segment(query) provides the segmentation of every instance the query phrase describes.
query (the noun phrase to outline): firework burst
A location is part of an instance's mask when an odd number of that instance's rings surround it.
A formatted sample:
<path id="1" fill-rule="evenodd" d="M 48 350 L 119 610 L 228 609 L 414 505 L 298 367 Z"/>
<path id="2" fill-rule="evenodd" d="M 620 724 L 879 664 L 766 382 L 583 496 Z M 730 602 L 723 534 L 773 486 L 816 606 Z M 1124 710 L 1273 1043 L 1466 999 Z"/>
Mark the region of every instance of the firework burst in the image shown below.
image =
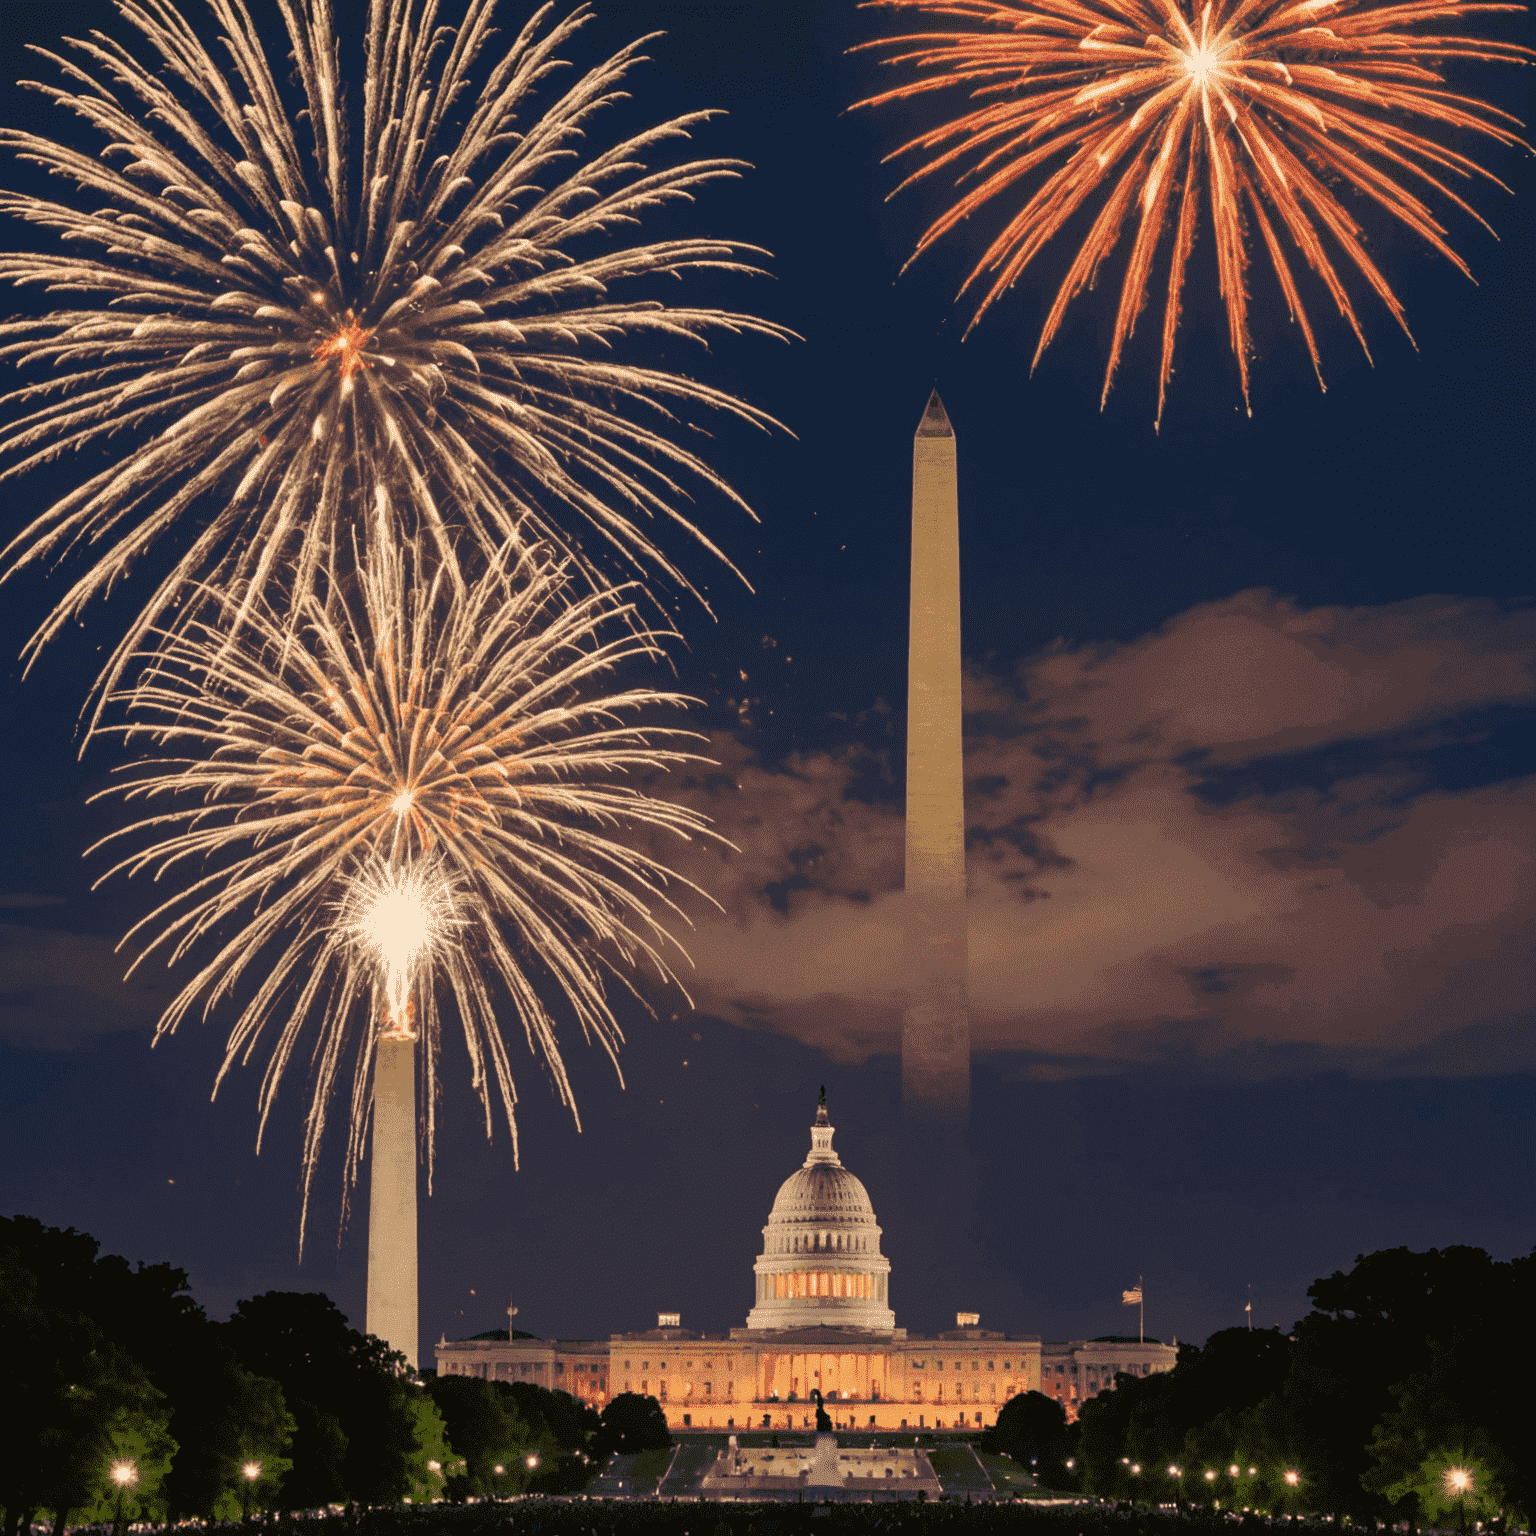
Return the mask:
<path id="1" fill-rule="evenodd" d="M 238 1007 L 219 1078 L 269 1044 L 260 1104 L 263 1131 L 286 1072 L 308 1036 L 313 1082 L 305 1144 L 305 1208 L 337 1076 L 354 1056 L 347 1186 L 354 1180 L 366 1129 L 375 1043 L 380 1034 L 421 1038 L 430 1159 L 442 1026 L 438 993 L 452 997 L 490 1134 L 494 1080 L 516 1145 L 516 1087 L 496 1002 L 546 1063 L 563 1101 L 576 1111 L 548 997 L 612 1058 L 622 1037 L 606 989 L 646 965 L 662 983 L 674 983 L 662 917 L 682 918 L 666 887 L 695 888 L 618 834 L 709 835 L 704 816 L 646 793 L 633 778 L 703 761 L 685 747 L 695 734 L 634 721 L 635 714 L 688 701 L 647 687 L 604 692 L 613 669 L 659 656 L 666 634 L 644 628 L 622 589 L 572 595 L 569 563 L 512 547 L 472 583 L 418 573 L 413 550 L 380 555 L 344 581 L 329 571 L 293 614 L 247 604 L 241 645 L 228 642 L 235 603 L 160 636 L 136 685 L 113 696 L 107 730 L 180 754 L 135 764 L 111 794 L 168 804 L 117 834 L 146 844 L 111 870 L 187 882 L 126 936 L 139 966 L 156 957 L 172 965 L 199 950 L 200 964 L 158 1023 L 157 1038 L 228 1000 Z"/>
<path id="2" fill-rule="evenodd" d="M 1518 120 L 1481 101 L 1445 90 L 1440 61 L 1527 62 L 1532 50 L 1509 43 L 1421 30 L 1431 22 L 1525 10 L 1513 4 L 1305 0 L 865 0 L 871 6 L 969 22 L 976 30 L 923 32 L 864 45 L 888 50 L 887 61 L 924 70 L 923 77 L 858 104 L 871 106 L 959 86 L 974 103 L 966 112 L 895 151 L 932 155 L 902 185 L 952 169 L 974 184 L 921 236 L 913 259 L 994 199 L 1018 192 L 1043 168 L 1059 160 L 993 241 L 961 288 L 981 290 L 972 326 L 1079 212 L 1098 210 L 1045 321 L 1032 368 L 1056 334 L 1070 301 L 1094 280 L 1128 225 L 1133 229 L 1100 407 L 1151 289 L 1155 260 L 1171 224 L 1172 242 L 1163 319 L 1158 421 L 1163 411 L 1183 288 L 1202 197 L 1208 200 L 1223 299 L 1245 404 L 1249 401 L 1248 242 L 1259 235 L 1322 385 L 1318 347 L 1292 268 L 1298 260 L 1317 276 L 1370 357 L 1361 324 L 1337 267 L 1346 256 L 1407 333 L 1404 309 L 1368 252 L 1363 228 L 1338 194 L 1351 192 L 1400 220 L 1470 277 L 1422 193 L 1427 188 L 1484 222 L 1448 181 L 1497 178 L 1447 143 L 1447 130 L 1474 131 L 1505 145 L 1521 145 Z"/>
<path id="3" fill-rule="evenodd" d="M 93 560 L 30 643 L 32 653 L 172 530 L 183 530 L 176 559 L 102 675 L 114 687 L 128 655 L 200 584 L 215 582 L 257 604 L 279 572 L 301 600 L 339 544 L 424 538 L 450 567 L 491 555 L 513 535 L 560 546 L 590 578 L 611 558 L 688 583 L 647 529 L 667 521 L 720 554 L 679 509 L 690 484 L 738 500 L 707 464 L 676 439 L 702 411 L 769 427 L 771 419 L 731 396 L 674 370 L 636 365 L 623 343 L 705 343 L 713 333 L 790 334 L 774 324 L 713 308 L 670 307 L 648 296 L 645 280 L 707 271 L 755 272 L 756 248 L 707 238 L 624 243 L 650 214 L 742 169 L 723 159 L 646 168 L 712 114 L 678 117 L 594 153 L 587 142 L 597 116 L 618 101 L 646 38 L 559 89 L 560 51 L 589 17 L 586 6 L 552 26 L 546 5 L 485 69 L 494 0 L 470 0 L 458 26 L 439 25 L 437 0 L 370 0 L 359 115 L 349 114 L 330 0 L 278 0 L 300 99 L 288 100 L 243 0 L 208 0 L 229 63 L 223 67 L 170 0 L 121 0 L 148 62 L 101 34 L 70 42 L 73 58 L 43 54 L 64 72 L 68 88 L 34 86 L 106 140 L 94 154 L 27 132 L 0 130 L 0 145 L 78 188 L 78 205 L 0 190 L 0 209 L 59 236 L 54 252 L 0 256 L 0 279 L 85 295 L 94 305 L 0 325 L 0 357 L 51 371 L 6 398 L 19 415 L 0 436 L 13 478 L 42 462 L 116 438 L 133 446 L 35 519 L 6 550 L 6 572 L 81 550 Z"/>

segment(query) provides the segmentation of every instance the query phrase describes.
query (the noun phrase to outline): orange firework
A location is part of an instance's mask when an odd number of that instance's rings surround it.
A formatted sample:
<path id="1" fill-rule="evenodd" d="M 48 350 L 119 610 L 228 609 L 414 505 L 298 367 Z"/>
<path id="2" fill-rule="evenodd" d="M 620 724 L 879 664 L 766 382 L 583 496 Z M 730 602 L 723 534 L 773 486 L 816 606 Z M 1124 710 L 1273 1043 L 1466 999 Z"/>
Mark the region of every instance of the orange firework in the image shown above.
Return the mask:
<path id="1" fill-rule="evenodd" d="M 1486 3 L 1357 4 L 1347 0 L 1046 0 L 866 0 L 866 4 L 981 24 L 982 31 L 925 31 L 862 45 L 889 50 L 886 63 L 914 65 L 923 77 L 857 104 L 873 105 L 958 86 L 969 91 L 970 109 L 893 152 L 938 151 L 901 186 L 955 166 L 973 186 L 923 234 L 912 259 L 989 202 L 1063 156 L 988 248 L 961 288 L 986 285 L 971 325 L 1012 285 L 1039 251 L 1081 211 L 1098 204 L 1096 216 L 1046 318 L 1032 368 L 1057 332 L 1069 301 L 1094 279 L 1128 223 L 1134 228 L 1101 400 L 1101 409 L 1151 284 L 1155 256 L 1171 221 L 1174 233 L 1163 322 L 1158 417 L 1160 423 L 1199 201 L 1208 189 L 1220 284 L 1246 405 L 1248 398 L 1247 238 L 1258 232 L 1322 384 L 1317 344 L 1291 267 L 1296 255 L 1318 276 L 1370 356 L 1358 318 L 1335 263 L 1345 254 L 1408 333 L 1403 307 L 1367 251 L 1363 229 L 1339 196 L 1351 188 L 1411 228 L 1471 277 L 1421 192 L 1438 193 L 1488 226 L 1446 180 L 1496 177 L 1445 142 L 1456 129 L 1476 131 L 1506 145 L 1528 145 L 1504 124 L 1524 125 L 1487 103 L 1448 91 L 1435 66 L 1447 59 L 1527 62 L 1533 51 L 1512 43 L 1413 30 L 1424 23 L 1526 7 Z"/>

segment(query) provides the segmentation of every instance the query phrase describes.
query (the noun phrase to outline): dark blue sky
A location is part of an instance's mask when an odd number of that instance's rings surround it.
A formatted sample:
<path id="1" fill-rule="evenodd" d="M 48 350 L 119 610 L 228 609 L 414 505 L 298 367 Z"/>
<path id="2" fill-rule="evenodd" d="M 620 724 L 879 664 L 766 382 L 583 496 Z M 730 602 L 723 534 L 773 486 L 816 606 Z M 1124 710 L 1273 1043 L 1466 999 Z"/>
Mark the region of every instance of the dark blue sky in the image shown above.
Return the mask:
<path id="1" fill-rule="evenodd" d="M 1250 1283 L 1260 1326 L 1300 1316 L 1308 1282 L 1377 1247 L 1478 1243 L 1503 1259 L 1532 1248 L 1536 1053 L 1529 1010 L 1531 777 L 1536 771 L 1531 637 L 1532 321 L 1536 188 L 1526 153 L 1475 150 L 1517 195 L 1480 187 L 1474 199 L 1502 237 L 1447 215 L 1476 287 L 1405 231 L 1365 214 L 1374 255 L 1405 304 L 1417 352 L 1378 305 L 1360 297 L 1376 367 L 1310 290 L 1329 388 L 1323 395 L 1271 281 L 1253 265 L 1254 417 L 1243 414 L 1207 237 L 1196 250 L 1168 410 L 1155 436 L 1155 326 L 1133 343 L 1105 412 L 1097 404 L 1118 276 L 1081 300 L 1032 379 L 1028 359 L 1072 246 L 1055 248 L 962 346 L 954 293 L 988 231 L 967 231 L 896 276 L 936 202 L 923 192 L 883 201 L 897 174 L 879 161 L 921 118 L 843 110 L 882 82 L 872 58 L 845 53 L 882 23 L 844 3 L 607 3 L 578 47 L 582 63 L 644 31 L 665 31 L 633 78 L 635 122 L 711 105 L 725 110 L 696 148 L 753 163 L 741 182 L 708 194 L 683 223 L 767 247 L 772 276 L 707 292 L 793 328 L 800 344 L 739 343 L 691 366 L 777 416 L 794 436 L 725 432 L 708 451 L 763 521 L 708 506 L 705 521 L 757 590 L 695 563 L 720 622 L 682 605 L 684 682 L 707 698 L 706 721 L 766 783 L 808 785 L 887 832 L 899 806 L 910 436 L 935 382 L 959 433 L 965 650 L 973 668 L 975 761 L 1003 760 L 1056 684 L 1040 657 L 1052 645 L 1127 698 L 1222 638 L 1238 593 L 1271 593 L 1243 622 L 1340 657 L 1359 694 L 1237 735 L 1207 724 L 1169 742 L 1158 772 L 1183 774 L 1161 814 L 1174 843 L 1187 810 L 1209 868 L 1223 868 L 1219 834 L 1251 813 L 1284 828 L 1285 856 L 1254 845 L 1273 868 L 1324 863 L 1361 903 L 1330 919 L 1292 891 L 1291 940 L 1145 943 L 1101 1003 L 1031 1004 L 1026 928 L 1001 942 L 1020 958 L 1018 1018 L 999 1006 L 978 1058 L 974 1157 L 916 1197 L 900 1173 L 892 1037 L 851 1032 L 832 992 L 824 1009 L 731 992 L 724 940 L 706 948 L 697 1014 L 632 1020 L 624 1094 L 597 1053 L 571 1051 L 587 1129 L 577 1138 L 531 1064 L 523 1077 L 523 1171 L 514 1175 L 504 1133 L 486 1147 L 463 1073 L 449 1074 L 436 1194 L 422 1206 L 423 1338 L 499 1325 L 509 1293 L 533 1332 L 576 1334 L 642 1327 L 660 1307 L 711 1330 L 740 1324 L 751 1301 L 750 1267 L 776 1186 L 803 1156 L 818 1084 L 827 1082 L 844 1159 L 865 1180 L 887 1233 L 897 1322 L 918 1331 L 978 1305 L 985 1324 L 1055 1337 L 1118 1331 L 1120 1288 L 1147 1276 L 1149 1332 L 1195 1339 L 1239 1321 Z M 197 1026 L 150 1053 L 151 996 L 78 981 L 143 905 L 131 886 L 93 894 L 81 852 L 118 814 L 82 801 L 105 781 L 109 755 L 74 762 L 74 715 L 117 614 L 109 606 L 23 680 L 6 662 L 0 913 L 0 1208 L 92 1230 L 112 1251 L 185 1265 L 211 1312 L 267 1287 L 325 1288 L 361 1323 L 363 1222 L 333 1245 L 339 1158 L 323 1173 L 312 1253 L 297 1267 L 299 1093 L 291 1094 L 257 1160 L 252 1071 L 207 1103 L 223 1035 Z M 815 865 L 850 850 L 789 836 L 742 877 L 772 922 L 815 924 L 849 894 Z M 1091 757 L 1072 808 L 1034 812 L 1030 826 L 1068 852 L 1029 868 L 1090 871 L 1082 807 L 1107 804 L 1138 775 L 1090 700 Z M 4 77 L 36 73 L 20 46 L 113 21 L 108 6 L 48 10 L 6 6 Z M 14 657 L 58 584 L 26 577 L 0 591 L 0 654 Z M 1460 848 L 1505 895 L 1459 921 L 1433 882 Z M 71 480 L 67 464 L 5 487 L 9 530 Z M 1488 69 L 1458 78 L 1511 111 L 1530 99 L 1524 74 Z M 1210 1008 L 1125 1001 L 1160 975 L 1161 957 Z M 1280 1015 L 1241 1013 L 1251 996 L 1317 968 L 1318 982 Z M 1230 703 L 1261 713 L 1270 683 L 1256 666 Z M 1447 1010 L 1439 1032 L 1399 999 L 1418 989 Z M 722 896 L 746 945 L 763 914 Z M 1394 871 L 1360 871 L 1386 836 L 1397 838 Z M 37 103 L 6 92 L 4 121 L 36 121 Z M 1359 946 L 1328 961 L 1333 923 Z M 1097 974 L 1088 928 L 1072 963 Z M 1470 655 L 1500 680 L 1472 688 Z M 1053 742 L 1074 728 L 1062 693 Z M 1529 43 L 1526 16 L 1502 26 Z"/>

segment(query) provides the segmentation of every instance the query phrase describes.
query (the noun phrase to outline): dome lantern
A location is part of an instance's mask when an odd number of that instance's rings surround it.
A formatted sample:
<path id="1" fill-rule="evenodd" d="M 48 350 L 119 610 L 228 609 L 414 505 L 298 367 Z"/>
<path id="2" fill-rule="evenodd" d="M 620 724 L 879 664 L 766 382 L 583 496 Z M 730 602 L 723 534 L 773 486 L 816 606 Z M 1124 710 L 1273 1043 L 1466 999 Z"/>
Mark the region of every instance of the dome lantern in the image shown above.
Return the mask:
<path id="1" fill-rule="evenodd" d="M 888 1300 L 889 1261 L 879 1252 L 880 1231 L 864 1184 L 843 1166 L 831 1143 L 836 1130 L 830 1122 L 823 1087 L 811 1133 L 811 1149 L 801 1167 L 781 1186 L 764 1230 L 764 1247 L 755 1265 L 756 1303 L 746 1321 L 750 1330 L 816 1327 L 884 1331 L 895 1328 Z"/>

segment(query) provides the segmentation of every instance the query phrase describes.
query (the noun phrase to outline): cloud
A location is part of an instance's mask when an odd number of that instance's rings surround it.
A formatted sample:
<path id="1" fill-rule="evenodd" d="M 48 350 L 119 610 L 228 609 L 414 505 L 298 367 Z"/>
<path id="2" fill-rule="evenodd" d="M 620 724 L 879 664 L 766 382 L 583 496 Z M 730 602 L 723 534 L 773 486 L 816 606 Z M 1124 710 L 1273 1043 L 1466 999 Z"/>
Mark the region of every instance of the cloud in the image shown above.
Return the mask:
<path id="1" fill-rule="evenodd" d="M 1491 748 L 1476 773 L 1466 767 L 1492 712 L 1511 711 L 1529 738 L 1536 615 L 1448 597 L 1370 608 L 1303 609 L 1265 592 L 1248 592 L 1191 610 L 1130 645 L 1056 646 L 1005 679 L 973 677 L 967 687 L 967 817 L 973 1047 L 1040 1075 L 1181 1063 L 1253 1075 L 1341 1065 L 1355 1071 L 1458 1073 L 1536 1061 L 1528 1004 L 1536 974 L 1530 945 L 1536 865 L 1530 779 Z M 902 812 L 880 760 L 860 752 L 800 758 L 769 770 L 724 740 L 725 772 L 702 800 L 741 852 L 689 868 L 727 909 L 688 939 L 698 1006 L 740 1024 L 790 1033 L 848 1061 L 897 1047 L 901 993 Z M 1458 782 L 1447 785 L 1439 753 L 1456 749 Z"/>
<path id="2" fill-rule="evenodd" d="M 1450 597 L 1368 608 L 1301 608 L 1268 592 L 1245 592 L 1186 612 L 1130 644 L 1056 645 L 1005 676 L 974 675 L 967 681 L 966 764 L 973 1047 L 1007 1075 L 1047 1078 L 1172 1068 L 1256 1077 L 1340 1068 L 1356 1073 L 1453 1075 L 1536 1069 L 1530 998 L 1535 993 L 1536 827 L 1533 816 L 1536 614 Z M 903 818 L 898 764 L 877 749 L 851 748 L 764 765 L 733 735 L 714 740 L 720 768 L 658 784 L 707 810 L 734 850 L 670 843 L 652 850 L 718 898 L 722 912 L 691 904 L 698 927 L 681 935 L 695 965 L 679 970 L 698 1008 L 743 1027 L 789 1035 L 848 1063 L 897 1050 L 903 985 Z M 0 924 L 0 1030 L 46 1048 L 65 1048 L 107 1031 L 152 1028 L 174 991 L 163 967 L 121 981 L 125 963 L 104 938 Z M 51 898 L 11 894 L 0 905 L 51 905 Z"/>
<path id="3" fill-rule="evenodd" d="M 143 1030 L 147 1036 L 176 991 L 159 966 L 124 983 L 125 957 L 113 952 L 112 941 L 97 936 L 0 924 L 0 1031 L 17 1043 L 46 1050 L 75 1049 L 92 1037 L 113 1032 Z"/>

